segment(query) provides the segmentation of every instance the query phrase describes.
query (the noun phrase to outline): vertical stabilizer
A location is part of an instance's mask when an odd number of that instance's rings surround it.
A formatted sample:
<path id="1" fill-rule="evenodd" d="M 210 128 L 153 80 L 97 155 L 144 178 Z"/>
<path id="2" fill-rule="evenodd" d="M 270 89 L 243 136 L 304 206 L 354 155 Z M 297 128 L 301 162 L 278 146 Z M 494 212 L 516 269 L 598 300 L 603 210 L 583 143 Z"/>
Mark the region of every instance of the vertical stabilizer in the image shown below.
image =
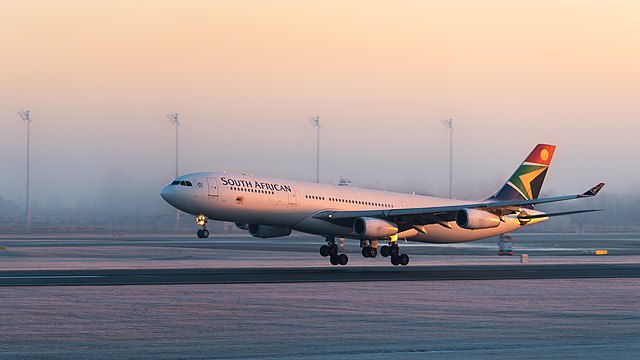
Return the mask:
<path id="1" fill-rule="evenodd" d="M 547 171 L 552 159 L 556 146 L 545 144 L 538 144 L 508 180 L 496 194 L 489 199 L 502 200 L 530 200 L 537 199 L 540 193 Z"/>

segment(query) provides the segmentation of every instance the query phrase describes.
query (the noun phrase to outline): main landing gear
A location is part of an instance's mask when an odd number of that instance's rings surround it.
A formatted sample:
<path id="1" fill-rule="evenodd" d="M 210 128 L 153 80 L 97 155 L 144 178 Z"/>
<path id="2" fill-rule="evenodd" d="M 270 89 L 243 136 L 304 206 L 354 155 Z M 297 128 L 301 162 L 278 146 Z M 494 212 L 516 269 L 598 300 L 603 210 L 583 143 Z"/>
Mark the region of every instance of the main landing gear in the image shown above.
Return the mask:
<path id="1" fill-rule="evenodd" d="M 338 246 L 335 241 L 334 237 L 327 237 L 326 240 L 327 244 L 320 247 L 319 252 L 321 256 L 325 257 L 330 256 L 330 263 L 333 265 L 346 265 L 348 262 L 348 256 L 345 254 L 338 254 Z"/>
<path id="2" fill-rule="evenodd" d="M 406 266 L 409 262 L 409 256 L 405 254 L 399 254 L 399 247 L 396 241 L 390 241 L 389 245 L 385 245 L 380 248 L 380 254 L 384 257 L 391 257 L 391 264 L 395 266 L 399 265 Z"/>
<path id="3" fill-rule="evenodd" d="M 368 258 L 374 258 L 377 256 L 378 252 L 378 240 L 373 239 L 371 240 L 362 240 L 360 241 L 360 245 L 362 249 L 362 253 L 363 257 Z"/>
<path id="4" fill-rule="evenodd" d="M 200 238 L 206 238 L 209 236 L 209 232 L 206 228 L 207 221 L 207 217 L 202 214 L 200 214 L 196 216 L 196 224 L 202 227 L 197 232 L 197 237 Z"/>

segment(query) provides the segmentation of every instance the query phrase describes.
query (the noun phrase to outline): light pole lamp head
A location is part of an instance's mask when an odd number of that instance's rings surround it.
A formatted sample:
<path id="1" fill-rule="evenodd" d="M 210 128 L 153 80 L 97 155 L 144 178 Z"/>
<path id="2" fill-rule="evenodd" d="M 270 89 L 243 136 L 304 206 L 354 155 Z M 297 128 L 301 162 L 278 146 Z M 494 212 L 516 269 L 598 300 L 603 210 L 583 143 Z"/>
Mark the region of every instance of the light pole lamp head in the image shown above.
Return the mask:
<path id="1" fill-rule="evenodd" d="M 447 129 L 451 130 L 455 129 L 453 127 L 453 120 L 451 119 L 444 119 L 446 120 L 441 120 L 441 122 Z"/>
<path id="2" fill-rule="evenodd" d="M 30 123 L 31 122 L 30 117 L 30 110 L 25 110 L 27 111 L 20 111 L 17 113 L 20 118 L 21 118 L 23 122 L 28 123 Z"/>
<path id="3" fill-rule="evenodd" d="M 313 117 L 309 117 L 307 118 L 311 125 L 317 128 L 320 128 L 319 117 L 320 116 L 317 116 Z"/>
<path id="4" fill-rule="evenodd" d="M 179 113 L 174 113 L 170 114 L 167 114 L 166 116 L 170 123 L 177 126 L 180 125 L 179 118 Z"/>

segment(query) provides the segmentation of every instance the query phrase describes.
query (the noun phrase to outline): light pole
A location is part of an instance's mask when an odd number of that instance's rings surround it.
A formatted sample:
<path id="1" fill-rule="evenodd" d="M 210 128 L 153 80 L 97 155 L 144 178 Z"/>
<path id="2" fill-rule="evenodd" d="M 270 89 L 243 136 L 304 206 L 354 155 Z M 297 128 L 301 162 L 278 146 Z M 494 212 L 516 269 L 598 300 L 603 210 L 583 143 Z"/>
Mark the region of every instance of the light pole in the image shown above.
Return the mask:
<path id="1" fill-rule="evenodd" d="M 450 164 L 449 185 L 449 198 L 453 198 L 452 178 L 453 158 L 453 131 L 454 129 L 453 124 L 453 120 L 451 119 L 446 119 L 448 120 L 443 120 L 441 121 L 445 128 L 449 130 L 450 136 Z"/>
<path id="2" fill-rule="evenodd" d="M 317 147 L 316 168 L 316 182 L 319 183 L 320 169 L 320 129 L 319 116 L 314 116 L 316 117 L 309 117 L 308 119 L 312 126 L 316 127 L 317 137 Z"/>
<path id="3" fill-rule="evenodd" d="M 172 114 L 168 114 L 167 117 L 170 123 L 171 123 L 176 126 L 175 127 L 176 132 L 175 139 L 175 174 L 176 178 L 178 176 L 179 168 L 179 125 L 180 125 L 179 118 L 178 119 L 179 115 L 178 113 L 174 113 Z"/>
<path id="4" fill-rule="evenodd" d="M 180 124 L 179 119 L 179 114 L 177 113 L 167 114 L 166 116 L 170 123 L 172 123 L 175 127 L 175 177 L 177 178 L 179 174 L 179 128 Z M 180 217 L 180 211 L 176 209 L 176 229 L 179 225 Z"/>
<path id="5" fill-rule="evenodd" d="M 27 215 L 26 226 L 26 232 L 30 234 L 31 228 L 31 216 L 30 193 L 30 122 L 31 124 L 30 115 L 30 110 L 18 112 L 18 115 L 21 119 L 27 126 L 27 151 L 26 174 L 26 211 Z"/>

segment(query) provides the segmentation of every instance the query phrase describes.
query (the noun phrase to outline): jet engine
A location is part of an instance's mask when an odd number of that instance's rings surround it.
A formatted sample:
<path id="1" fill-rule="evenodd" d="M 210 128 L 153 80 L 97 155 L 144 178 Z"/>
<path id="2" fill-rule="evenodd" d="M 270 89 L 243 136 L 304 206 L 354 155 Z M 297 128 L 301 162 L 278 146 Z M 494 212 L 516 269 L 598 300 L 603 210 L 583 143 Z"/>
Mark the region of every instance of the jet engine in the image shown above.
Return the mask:
<path id="1" fill-rule="evenodd" d="M 398 226 L 394 223 L 389 222 L 385 220 L 375 218 L 363 217 L 355 219 L 353 226 L 354 232 L 361 237 L 366 238 L 380 238 L 389 237 L 397 234 L 398 230 Z"/>
<path id="2" fill-rule="evenodd" d="M 237 228 L 241 230 L 248 230 L 248 225 L 247 223 L 243 223 L 238 222 L 234 223 Z"/>
<path id="3" fill-rule="evenodd" d="M 252 224 L 248 226 L 248 231 L 252 236 L 265 239 L 265 238 L 269 238 L 282 237 L 290 235 L 292 231 L 291 228 L 263 225 L 256 225 Z"/>
<path id="4" fill-rule="evenodd" d="M 465 209 L 459 210 L 456 214 L 456 222 L 459 227 L 472 230 L 494 228 L 499 226 L 501 221 L 500 217 L 494 214 L 485 211 L 472 209 Z"/>

